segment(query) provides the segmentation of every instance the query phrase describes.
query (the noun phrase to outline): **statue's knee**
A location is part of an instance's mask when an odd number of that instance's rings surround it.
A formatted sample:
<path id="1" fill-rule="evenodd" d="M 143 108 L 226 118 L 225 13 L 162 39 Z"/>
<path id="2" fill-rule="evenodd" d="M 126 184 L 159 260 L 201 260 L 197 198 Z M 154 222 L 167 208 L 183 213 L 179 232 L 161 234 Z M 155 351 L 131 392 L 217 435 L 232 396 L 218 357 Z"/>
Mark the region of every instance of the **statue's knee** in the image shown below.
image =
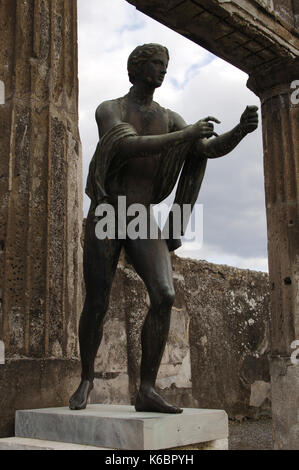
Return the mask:
<path id="1" fill-rule="evenodd" d="M 169 289 L 169 290 L 166 295 L 165 300 L 166 303 L 171 309 L 174 303 L 175 297 L 175 293 L 173 289 Z"/>
<path id="2" fill-rule="evenodd" d="M 166 287 L 161 288 L 157 294 L 156 292 L 155 299 L 153 299 L 152 305 L 157 307 L 159 308 L 163 308 L 163 310 L 171 310 L 172 307 L 174 302 L 175 297 L 175 293 L 172 287 L 168 286 L 164 286 Z"/>

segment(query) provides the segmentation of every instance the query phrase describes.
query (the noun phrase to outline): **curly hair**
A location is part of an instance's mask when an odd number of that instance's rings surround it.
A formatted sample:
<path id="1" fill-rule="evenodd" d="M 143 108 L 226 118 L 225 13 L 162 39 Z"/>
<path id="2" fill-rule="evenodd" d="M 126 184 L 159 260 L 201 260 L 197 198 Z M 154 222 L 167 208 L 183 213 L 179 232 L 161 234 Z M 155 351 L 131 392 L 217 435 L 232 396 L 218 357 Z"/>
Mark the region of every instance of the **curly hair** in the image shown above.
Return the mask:
<path id="1" fill-rule="evenodd" d="M 159 44 L 151 43 L 138 46 L 133 50 L 128 59 L 127 66 L 130 83 L 134 84 L 136 78 L 144 63 L 146 63 L 151 57 L 157 53 L 161 53 L 162 52 L 166 54 L 168 61 L 169 59 L 169 53 L 167 48 Z"/>

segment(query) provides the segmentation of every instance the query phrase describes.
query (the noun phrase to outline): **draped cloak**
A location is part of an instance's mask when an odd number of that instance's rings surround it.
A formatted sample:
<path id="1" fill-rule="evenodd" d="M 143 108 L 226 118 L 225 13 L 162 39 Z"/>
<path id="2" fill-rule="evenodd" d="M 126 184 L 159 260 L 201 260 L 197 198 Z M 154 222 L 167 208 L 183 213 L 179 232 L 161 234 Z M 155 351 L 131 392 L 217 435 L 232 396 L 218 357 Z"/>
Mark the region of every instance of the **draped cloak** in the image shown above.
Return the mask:
<path id="1" fill-rule="evenodd" d="M 182 208 L 183 204 L 190 204 L 192 209 L 197 199 L 205 172 L 207 160 L 204 156 L 200 156 L 193 150 L 194 142 L 184 142 L 169 145 L 159 153 L 158 163 L 154 180 L 152 193 L 151 204 L 157 204 L 165 199 L 172 191 L 178 179 L 178 182 L 174 202 Z M 107 191 L 107 181 L 116 176 L 126 164 L 131 157 L 120 152 L 119 149 L 119 143 L 124 138 L 138 135 L 133 126 L 128 123 L 124 122 L 115 126 L 106 133 L 100 140 L 97 146 L 89 167 L 89 171 L 85 193 L 91 198 L 93 210 L 102 202 L 109 202 L 109 195 Z M 178 240 L 173 240 L 168 245 L 170 251 L 179 247 L 182 243 Z M 181 218 L 180 236 L 184 235 L 188 220 Z M 171 228 L 173 212 L 171 210 L 169 214 L 169 223 Z"/>

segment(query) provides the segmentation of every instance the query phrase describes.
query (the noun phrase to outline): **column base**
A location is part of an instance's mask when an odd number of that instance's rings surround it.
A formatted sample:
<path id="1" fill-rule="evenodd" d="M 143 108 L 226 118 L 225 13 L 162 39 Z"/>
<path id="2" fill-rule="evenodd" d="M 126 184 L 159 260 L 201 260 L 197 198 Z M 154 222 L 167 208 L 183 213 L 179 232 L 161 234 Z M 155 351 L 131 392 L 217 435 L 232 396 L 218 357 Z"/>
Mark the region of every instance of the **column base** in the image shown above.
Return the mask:
<path id="1" fill-rule="evenodd" d="M 274 450 L 299 450 L 299 405 L 298 401 L 299 379 L 299 365 L 291 364 L 289 358 L 284 358 L 272 358 L 271 365 L 272 397 L 273 426 Z"/>
<path id="2" fill-rule="evenodd" d="M 14 431 L 15 413 L 17 409 L 59 406 L 64 406 L 68 404 L 68 400 L 77 387 L 80 380 L 80 361 L 75 359 L 31 359 L 24 358 L 20 359 L 6 359 L 5 365 L 0 365 L 0 395 L 3 405 L 0 410 L 0 436 L 1 438 L 14 436 Z"/>

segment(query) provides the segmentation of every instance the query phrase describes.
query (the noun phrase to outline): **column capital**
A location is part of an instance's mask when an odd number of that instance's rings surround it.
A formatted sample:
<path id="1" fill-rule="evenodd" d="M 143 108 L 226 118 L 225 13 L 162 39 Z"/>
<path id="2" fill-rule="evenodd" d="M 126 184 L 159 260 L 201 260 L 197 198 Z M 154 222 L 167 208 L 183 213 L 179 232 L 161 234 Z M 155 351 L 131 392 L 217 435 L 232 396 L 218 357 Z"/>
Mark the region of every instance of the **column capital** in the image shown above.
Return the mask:
<path id="1" fill-rule="evenodd" d="M 289 59 L 276 61 L 264 66 L 260 69 L 250 75 L 246 86 L 262 99 L 270 93 L 272 97 L 274 91 L 280 94 L 290 90 L 290 84 L 295 80 L 299 80 L 299 57 L 294 59 Z"/>

